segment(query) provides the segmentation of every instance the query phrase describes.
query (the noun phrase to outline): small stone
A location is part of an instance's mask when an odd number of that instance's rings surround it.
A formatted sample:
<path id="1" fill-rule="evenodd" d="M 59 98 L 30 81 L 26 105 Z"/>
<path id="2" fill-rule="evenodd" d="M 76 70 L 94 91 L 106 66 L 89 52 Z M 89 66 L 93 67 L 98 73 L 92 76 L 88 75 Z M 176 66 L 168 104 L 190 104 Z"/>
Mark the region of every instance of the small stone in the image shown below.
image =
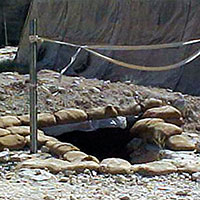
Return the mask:
<path id="1" fill-rule="evenodd" d="M 53 197 L 46 195 L 48 196 L 46 196 L 42 199 L 47 200 L 55 200 L 55 197 Z"/>
<path id="2" fill-rule="evenodd" d="M 0 152 L 0 162 L 8 162 L 10 159 L 10 152 L 8 151 L 2 151 L 4 152 Z"/>
<path id="3" fill-rule="evenodd" d="M 69 180 L 69 178 L 65 177 L 61 177 L 59 181 L 60 182 L 68 182 Z"/>
<path id="4" fill-rule="evenodd" d="M 200 172 L 195 172 L 197 173 L 193 173 L 192 176 L 192 180 L 199 182 L 200 182 Z"/>
<path id="5" fill-rule="evenodd" d="M 91 92 L 98 93 L 102 92 L 98 89 L 99 88 L 93 87 L 89 90 L 91 90 Z"/>
<path id="6" fill-rule="evenodd" d="M 120 198 L 118 199 L 123 200 L 130 200 L 130 197 L 126 195 L 122 195 L 118 197 Z"/>
<path id="7" fill-rule="evenodd" d="M 52 174 L 42 169 L 21 169 L 19 172 L 19 176 L 24 178 L 36 181 L 46 181 L 53 178 L 55 179 L 55 176 Z"/>

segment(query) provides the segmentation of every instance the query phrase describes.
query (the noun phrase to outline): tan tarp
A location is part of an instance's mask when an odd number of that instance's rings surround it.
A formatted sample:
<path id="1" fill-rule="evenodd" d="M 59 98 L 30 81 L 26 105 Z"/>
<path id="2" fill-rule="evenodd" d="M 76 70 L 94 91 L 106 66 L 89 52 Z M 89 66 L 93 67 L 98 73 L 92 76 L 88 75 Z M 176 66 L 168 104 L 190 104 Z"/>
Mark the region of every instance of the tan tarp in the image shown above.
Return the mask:
<path id="1" fill-rule="evenodd" d="M 29 21 L 36 17 L 38 20 L 38 34 L 45 37 L 78 44 L 99 44 L 142 45 L 168 43 L 174 42 L 185 41 L 192 39 L 200 38 L 200 27 L 199 23 L 200 15 L 200 1 L 192 0 L 118 0 L 34 0 L 29 11 L 29 16 L 24 28 L 24 33 L 21 39 L 20 48 L 18 53 L 17 62 L 26 65 L 29 63 L 29 48 L 28 35 Z M 76 74 L 91 78 L 110 79 L 114 81 L 121 80 L 131 80 L 138 84 L 166 87 L 176 90 L 180 90 L 185 93 L 200 94 L 200 81 L 198 80 L 200 75 L 200 58 L 185 66 L 178 69 L 162 72 L 147 72 L 128 69 L 111 64 L 82 50 L 76 61 L 66 74 Z M 200 43 L 187 47 L 159 50 L 137 51 L 100 51 L 101 53 L 126 62 L 139 65 L 152 66 L 162 66 L 178 62 L 192 54 L 196 50 L 200 47 Z M 75 53 L 76 49 L 51 43 L 44 43 L 38 47 L 38 70 L 45 68 L 53 69 L 59 71 L 70 61 L 70 57 Z"/>
<path id="2" fill-rule="evenodd" d="M 19 42 L 19 40 L 22 28 L 23 28 L 24 22 L 27 15 L 28 10 L 31 0 L 0 0 L 0 46 L 4 46 L 5 44 L 5 32 L 4 21 L 6 21 L 7 27 L 8 41 L 8 45 L 17 45 Z"/>

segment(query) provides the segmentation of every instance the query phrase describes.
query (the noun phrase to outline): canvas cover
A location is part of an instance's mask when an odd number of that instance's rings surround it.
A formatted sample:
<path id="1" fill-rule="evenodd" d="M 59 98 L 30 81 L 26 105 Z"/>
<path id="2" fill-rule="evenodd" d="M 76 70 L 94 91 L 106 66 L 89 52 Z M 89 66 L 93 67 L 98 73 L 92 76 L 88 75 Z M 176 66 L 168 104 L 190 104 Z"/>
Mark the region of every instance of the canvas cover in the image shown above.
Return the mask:
<path id="1" fill-rule="evenodd" d="M 20 37 L 22 28 L 23 28 L 24 22 L 27 15 L 29 5 L 31 1 L 32 0 L 1 0 L 0 3 L 0 46 L 5 46 L 5 35 L 4 18 L 6 21 L 7 27 L 8 41 L 8 45 L 17 45 L 19 42 Z"/>
<path id="2" fill-rule="evenodd" d="M 38 35 L 57 40 L 81 44 L 143 45 L 169 43 L 173 42 L 186 41 L 192 39 L 200 38 L 200 27 L 199 23 L 200 15 L 200 0 L 110 0 L 34 0 L 30 8 L 28 18 L 25 25 L 18 52 L 17 62 L 28 66 L 30 55 L 28 38 L 29 30 L 29 21 L 34 18 L 38 18 Z M 138 84 L 163 87 L 196 95 L 200 95 L 200 58 L 198 58 L 188 65 L 173 70 L 161 72 L 148 72 L 129 69 L 115 65 L 94 56 L 82 50 L 76 61 L 66 73 L 70 75 L 80 75 L 88 78 L 109 79 L 113 81 L 123 81 L 130 80 Z M 177 48 L 157 50 L 127 51 L 98 51 L 110 57 L 138 65 L 153 66 L 162 66 L 178 62 L 190 55 L 200 48 L 200 44 L 196 44 L 190 46 Z M 38 44 L 38 70 L 45 68 L 51 69 L 59 71 L 70 62 L 70 57 L 76 52 L 75 48 L 49 43 Z"/>

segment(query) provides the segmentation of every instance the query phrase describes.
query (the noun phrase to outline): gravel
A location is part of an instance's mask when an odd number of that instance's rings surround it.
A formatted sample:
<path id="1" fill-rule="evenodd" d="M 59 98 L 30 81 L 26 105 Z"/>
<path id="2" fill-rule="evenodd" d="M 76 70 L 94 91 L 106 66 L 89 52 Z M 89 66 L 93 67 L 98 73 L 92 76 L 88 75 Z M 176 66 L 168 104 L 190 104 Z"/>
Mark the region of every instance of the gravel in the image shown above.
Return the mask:
<path id="1" fill-rule="evenodd" d="M 21 199 L 26 200 L 42 200 L 40 199 L 49 200 L 75 200 L 79 199 L 83 200 L 92 199 L 115 200 L 134 200 L 138 199 L 143 200 L 165 200 L 169 199 L 180 200 L 196 200 L 200 199 L 200 182 L 192 180 L 192 176 L 186 173 L 182 174 L 175 173 L 163 176 L 146 177 L 138 174 L 124 175 L 117 175 L 99 174 L 86 170 L 85 173 L 74 174 L 67 172 L 54 175 L 44 170 L 37 170 L 37 173 L 30 169 L 24 169 L 25 172 L 22 171 L 8 172 L 0 180 L 0 199 L 4 200 L 6 199 L 19 200 Z M 41 176 L 38 179 L 37 176 Z"/>

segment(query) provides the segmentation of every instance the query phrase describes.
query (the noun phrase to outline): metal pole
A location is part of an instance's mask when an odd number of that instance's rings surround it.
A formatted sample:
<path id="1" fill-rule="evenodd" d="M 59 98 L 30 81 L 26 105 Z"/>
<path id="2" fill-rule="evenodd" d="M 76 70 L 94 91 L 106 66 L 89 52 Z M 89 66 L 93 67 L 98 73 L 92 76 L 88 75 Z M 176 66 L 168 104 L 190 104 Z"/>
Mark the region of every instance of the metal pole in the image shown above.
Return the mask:
<path id="1" fill-rule="evenodd" d="M 6 16 L 5 11 L 3 6 L 3 14 L 4 28 L 4 32 L 5 42 L 5 46 L 8 46 L 8 36 L 7 27 Z"/>
<path id="2" fill-rule="evenodd" d="M 31 153 L 37 153 L 37 72 L 36 68 L 37 60 L 37 42 L 35 41 L 30 44 L 31 55 L 30 70 L 30 120 L 31 144 Z M 32 36 L 36 36 L 37 34 L 37 21 L 36 19 L 32 19 L 30 23 L 30 35 Z"/>

